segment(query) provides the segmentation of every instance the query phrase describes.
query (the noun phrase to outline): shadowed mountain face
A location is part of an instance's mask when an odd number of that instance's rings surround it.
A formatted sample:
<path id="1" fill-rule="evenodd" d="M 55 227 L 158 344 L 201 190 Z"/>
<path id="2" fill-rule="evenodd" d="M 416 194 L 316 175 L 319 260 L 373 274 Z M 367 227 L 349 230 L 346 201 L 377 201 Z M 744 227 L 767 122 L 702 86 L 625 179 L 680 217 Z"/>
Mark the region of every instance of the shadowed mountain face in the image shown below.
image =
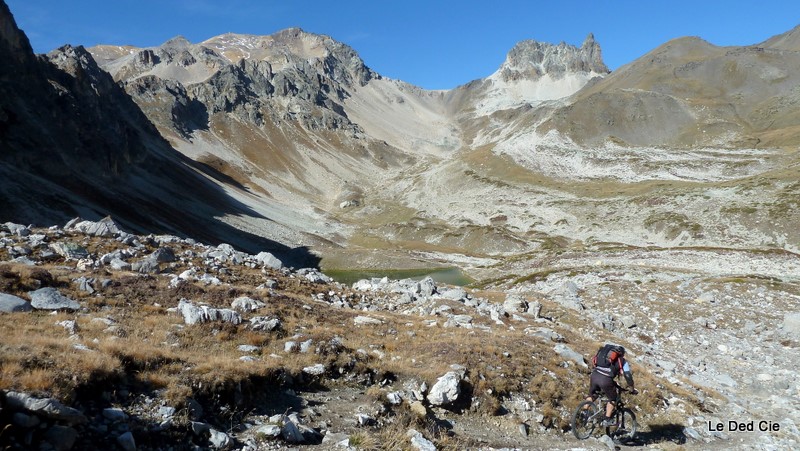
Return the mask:
<path id="1" fill-rule="evenodd" d="M 429 91 L 374 73 L 350 47 L 326 37 L 291 28 L 268 36 L 225 34 L 194 45 L 180 36 L 153 48 L 102 46 L 87 49 L 67 47 L 36 58 L 9 16 L 5 19 L 3 56 L 15 64 L 3 66 L 3 169 L 9 175 L 2 192 L 13 208 L 6 218 L 39 223 L 49 215 L 112 215 L 140 230 L 175 230 L 215 239 L 237 235 L 268 238 L 291 248 L 311 248 L 323 256 L 322 266 L 407 268 L 441 264 L 462 266 L 483 275 L 509 255 L 540 255 L 546 252 L 616 246 L 798 249 L 798 183 L 795 173 L 800 125 L 800 54 L 796 29 L 752 47 L 718 47 L 696 38 L 675 39 L 612 73 L 604 66 L 599 45 L 590 34 L 580 47 L 524 41 L 515 46 L 494 74 L 448 91 Z M 27 190 L 35 201 L 18 201 Z"/>
<path id="2" fill-rule="evenodd" d="M 0 4 L 0 57 L 4 63 L 0 69 L 0 197 L 3 221 L 45 224 L 61 223 L 76 216 L 94 219 L 110 214 L 129 230 L 184 235 L 211 242 L 230 242 L 252 251 L 270 249 L 278 253 L 291 253 L 289 247 L 259 236 L 240 231 L 214 218 L 225 214 L 242 214 L 268 220 L 225 193 L 220 186 L 209 181 L 215 177 L 225 180 L 212 168 L 189 159 L 174 150 L 126 93 L 108 74 L 97 66 L 93 57 L 81 47 L 65 46 L 46 55 L 35 56 L 25 36 L 16 26 L 6 4 Z M 295 258 L 313 263 L 314 258 L 300 250 Z"/>

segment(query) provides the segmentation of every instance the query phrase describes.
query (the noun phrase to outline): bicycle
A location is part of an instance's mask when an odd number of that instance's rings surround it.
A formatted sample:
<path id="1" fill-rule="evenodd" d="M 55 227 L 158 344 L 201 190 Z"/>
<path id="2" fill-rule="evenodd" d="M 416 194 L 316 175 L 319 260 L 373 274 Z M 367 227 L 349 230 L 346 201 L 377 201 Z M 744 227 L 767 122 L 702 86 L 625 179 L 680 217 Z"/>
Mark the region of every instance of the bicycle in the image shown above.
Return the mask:
<path id="1" fill-rule="evenodd" d="M 571 426 L 575 437 L 580 440 L 589 438 L 597 427 L 602 427 L 601 424 L 605 417 L 605 412 L 608 399 L 603 393 L 594 401 L 584 400 L 576 409 L 572 417 Z M 629 440 L 633 438 L 636 432 L 637 425 L 635 414 L 630 408 L 626 407 L 621 396 L 621 392 L 630 392 L 632 391 L 614 384 L 620 391 L 620 395 L 617 401 L 615 410 L 612 417 L 615 421 L 614 426 L 605 426 L 605 433 L 613 439 L 622 440 Z"/>

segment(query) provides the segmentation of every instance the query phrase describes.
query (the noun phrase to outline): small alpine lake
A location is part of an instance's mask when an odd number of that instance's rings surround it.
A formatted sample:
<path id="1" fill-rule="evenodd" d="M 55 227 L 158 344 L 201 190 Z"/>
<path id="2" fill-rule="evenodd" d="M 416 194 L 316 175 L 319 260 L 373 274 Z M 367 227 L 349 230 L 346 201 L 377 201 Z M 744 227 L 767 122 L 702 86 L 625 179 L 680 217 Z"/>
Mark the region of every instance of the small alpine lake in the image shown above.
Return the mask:
<path id="1" fill-rule="evenodd" d="M 447 268 L 430 268 L 408 269 L 352 269 L 340 270 L 334 269 L 322 271 L 327 275 L 336 281 L 344 284 L 351 285 L 356 282 L 363 279 L 380 278 L 386 277 L 393 280 L 410 279 L 417 280 L 421 280 L 426 277 L 430 277 L 437 282 L 451 285 L 464 286 L 474 282 L 474 280 L 465 275 L 459 268 L 453 267 Z"/>

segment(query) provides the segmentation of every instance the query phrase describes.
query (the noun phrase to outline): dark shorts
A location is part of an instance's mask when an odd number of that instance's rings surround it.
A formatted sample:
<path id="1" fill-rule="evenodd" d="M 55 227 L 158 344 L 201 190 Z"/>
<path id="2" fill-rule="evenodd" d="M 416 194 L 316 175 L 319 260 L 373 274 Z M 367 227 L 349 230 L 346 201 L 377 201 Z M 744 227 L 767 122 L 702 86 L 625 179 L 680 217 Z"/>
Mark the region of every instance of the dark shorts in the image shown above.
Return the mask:
<path id="1" fill-rule="evenodd" d="M 597 397 L 596 393 L 601 391 L 612 401 L 616 401 L 619 396 L 612 378 L 605 376 L 593 371 L 591 375 L 590 382 L 589 396 L 593 399 Z"/>

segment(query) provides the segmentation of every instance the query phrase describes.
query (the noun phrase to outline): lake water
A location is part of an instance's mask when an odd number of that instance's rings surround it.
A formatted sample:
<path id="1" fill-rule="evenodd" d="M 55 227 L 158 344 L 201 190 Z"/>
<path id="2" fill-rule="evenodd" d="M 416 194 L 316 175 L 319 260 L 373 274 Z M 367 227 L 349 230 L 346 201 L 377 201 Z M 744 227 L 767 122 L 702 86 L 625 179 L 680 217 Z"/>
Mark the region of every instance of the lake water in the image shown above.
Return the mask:
<path id="1" fill-rule="evenodd" d="M 462 286 L 467 285 L 475 281 L 468 277 L 458 268 L 422 268 L 424 269 L 382 270 L 328 270 L 322 271 L 327 275 L 336 281 L 344 284 L 351 285 L 359 280 L 363 279 L 380 278 L 387 277 L 394 280 L 407 279 L 421 280 L 429 276 L 437 282 L 451 285 Z"/>

